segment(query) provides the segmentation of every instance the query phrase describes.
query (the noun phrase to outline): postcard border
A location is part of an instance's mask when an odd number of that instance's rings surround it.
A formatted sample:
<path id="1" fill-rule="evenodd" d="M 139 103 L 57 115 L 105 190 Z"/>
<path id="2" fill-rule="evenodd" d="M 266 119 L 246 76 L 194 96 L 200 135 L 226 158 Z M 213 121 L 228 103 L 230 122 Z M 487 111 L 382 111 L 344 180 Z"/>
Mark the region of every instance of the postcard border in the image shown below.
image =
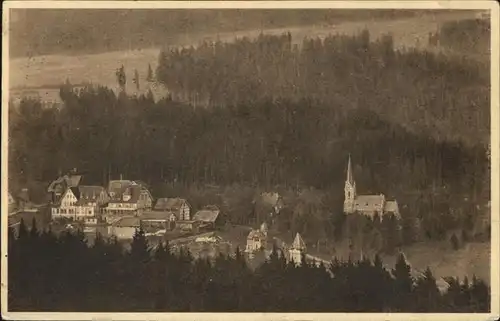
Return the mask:
<path id="1" fill-rule="evenodd" d="M 154 8 L 205 9 L 296 8 L 397 9 L 461 9 L 490 10 L 491 24 L 491 192 L 491 313 L 471 314 L 403 313 L 399 314 L 377 313 L 48 313 L 26 312 L 7 312 L 7 215 L 1 215 L 1 297 L 2 315 L 3 319 L 18 320 L 134 320 L 145 318 L 159 320 L 188 320 L 197 319 L 216 320 L 237 318 L 241 321 L 259 319 L 271 320 L 275 319 L 286 320 L 329 320 L 333 317 L 348 320 L 388 320 L 392 319 L 409 320 L 479 320 L 498 319 L 500 304 L 499 290 L 500 286 L 500 240 L 499 235 L 500 225 L 499 170 L 500 162 L 499 153 L 500 149 L 499 128 L 500 121 L 499 100 L 499 5 L 493 1 L 318 1 L 7 1 L 3 3 L 2 26 L 8 26 L 9 18 L 9 9 L 20 8 L 106 8 L 147 9 Z M 9 58 L 8 42 L 9 37 L 7 28 L 2 28 L 2 42 L 4 50 L 2 50 L 2 106 L 8 106 Z M 2 153 L 1 172 L 7 174 L 7 165 L 8 115 L 7 108 L 2 108 L 2 135 L 1 139 Z M 1 213 L 6 213 L 8 206 L 6 202 L 8 191 L 7 175 L 2 175 L 1 193 Z"/>

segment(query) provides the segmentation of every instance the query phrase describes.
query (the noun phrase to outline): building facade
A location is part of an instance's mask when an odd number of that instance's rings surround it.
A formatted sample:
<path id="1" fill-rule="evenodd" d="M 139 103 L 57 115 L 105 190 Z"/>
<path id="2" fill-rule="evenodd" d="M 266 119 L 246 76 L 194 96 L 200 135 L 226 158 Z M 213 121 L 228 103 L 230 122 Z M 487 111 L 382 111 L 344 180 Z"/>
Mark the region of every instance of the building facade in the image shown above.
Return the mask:
<path id="1" fill-rule="evenodd" d="M 104 211 L 104 216 L 139 216 L 145 211 L 151 210 L 153 200 L 149 190 L 144 186 L 133 181 L 127 180 L 114 180 L 109 183 L 108 187 L 109 201 Z"/>
<path id="2" fill-rule="evenodd" d="M 84 221 L 89 218 L 96 218 L 101 212 L 102 207 L 110 200 L 105 189 L 99 186 L 89 186 L 79 185 L 81 186 L 67 188 L 66 190 L 58 202 L 52 204 L 51 210 L 52 218 L 56 219 L 61 218 L 71 218 L 71 219 Z"/>
<path id="3" fill-rule="evenodd" d="M 177 220 L 182 221 L 189 221 L 191 218 L 191 207 L 187 200 L 179 198 L 159 198 L 156 203 L 154 209 L 156 211 L 161 211 L 172 212 L 176 216 Z"/>

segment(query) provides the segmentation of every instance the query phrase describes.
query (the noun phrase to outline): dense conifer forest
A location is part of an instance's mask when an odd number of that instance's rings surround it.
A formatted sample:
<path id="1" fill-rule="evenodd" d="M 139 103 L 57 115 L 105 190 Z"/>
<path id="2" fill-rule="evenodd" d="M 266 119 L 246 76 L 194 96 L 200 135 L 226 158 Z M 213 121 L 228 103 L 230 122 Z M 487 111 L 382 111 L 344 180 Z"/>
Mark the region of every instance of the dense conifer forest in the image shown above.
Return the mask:
<path id="1" fill-rule="evenodd" d="M 411 269 L 402 254 L 392 271 L 387 271 L 379 258 L 343 262 L 335 260 L 328 266 L 310 263 L 298 267 L 286 261 L 275 246 L 267 262 L 255 270 L 249 269 L 241 252 L 237 249 L 233 256 L 218 256 L 215 260 L 194 259 L 188 251 L 172 254 L 167 244 L 159 244 L 152 248 L 141 230 L 137 231 L 130 248 L 127 252 L 113 239 L 106 241 L 99 237 L 91 247 L 85 243 L 83 234 L 66 232 L 57 237 L 49 231 L 38 231 L 36 225 L 29 231 L 23 221 L 17 233 L 10 229 L 8 242 L 9 264 L 9 311 L 106 312 L 188 311 L 201 312 L 371 312 L 489 312 L 489 287 L 481 280 L 476 278 L 460 280 L 452 277 L 448 278 L 449 288 L 443 294 L 439 291 L 434 277 L 428 268 L 417 280 L 411 276 Z"/>
<path id="2" fill-rule="evenodd" d="M 374 111 L 382 118 L 402 126 L 416 133 L 432 137 L 439 141 L 445 140 L 460 141 L 474 145 L 481 144 L 485 147 L 489 140 L 489 65 L 464 57 L 413 49 L 395 50 L 391 35 L 386 35 L 378 39 L 371 39 L 369 31 L 365 30 L 356 36 L 333 35 L 322 38 L 305 39 L 300 46 L 294 45 L 290 33 L 279 36 L 261 34 L 257 39 L 243 38 L 230 43 L 203 43 L 199 46 L 165 51 L 160 56 L 157 78 L 171 90 L 175 98 L 197 105 L 227 106 L 262 98 L 277 100 L 285 98 L 294 101 L 310 99 L 336 110 L 346 111 L 357 109 Z"/>

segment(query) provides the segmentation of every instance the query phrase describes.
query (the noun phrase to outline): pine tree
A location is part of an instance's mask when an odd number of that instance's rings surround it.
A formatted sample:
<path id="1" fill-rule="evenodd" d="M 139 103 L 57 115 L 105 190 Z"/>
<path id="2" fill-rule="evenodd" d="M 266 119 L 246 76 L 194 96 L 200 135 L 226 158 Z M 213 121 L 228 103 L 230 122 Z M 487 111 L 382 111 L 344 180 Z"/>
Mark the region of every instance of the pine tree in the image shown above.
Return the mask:
<path id="1" fill-rule="evenodd" d="M 154 80 L 153 71 L 151 65 L 152 64 L 148 64 L 147 79 L 148 82 L 152 82 Z"/>
<path id="2" fill-rule="evenodd" d="M 134 72 L 134 77 L 133 82 L 135 83 L 137 90 L 140 90 L 140 85 L 139 74 L 136 68 Z"/>
<path id="3" fill-rule="evenodd" d="M 392 272 L 394 279 L 393 297 L 396 308 L 400 311 L 404 310 L 409 311 L 411 308 L 411 296 L 413 291 L 413 287 L 414 281 L 411 275 L 411 268 L 407 263 L 404 254 L 401 253 L 399 256 L 394 268 Z"/>
<path id="4" fill-rule="evenodd" d="M 150 250 L 148 242 L 143 229 L 142 228 L 138 228 L 135 233 L 132 240 L 130 252 L 130 258 L 137 263 L 147 263 L 150 259 Z"/>
<path id="5" fill-rule="evenodd" d="M 122 92 L 125 91 L 126 81 L 126 75 L 125 70 L 123 64 L 116 72 L 117 81 L 120 88 L 121 88 Z"/>
<path id="6" fill-rule="evenodd" d="M 428 266 L 422 277 L 417 280 L 415 288 L 415 295 L 417 302 L 417 310 L 421 312 L 436 312 L 440 304 L 441 299 L 439 290 L 436 283 L 436 280 L 432 274 L 432 273 Z"/>

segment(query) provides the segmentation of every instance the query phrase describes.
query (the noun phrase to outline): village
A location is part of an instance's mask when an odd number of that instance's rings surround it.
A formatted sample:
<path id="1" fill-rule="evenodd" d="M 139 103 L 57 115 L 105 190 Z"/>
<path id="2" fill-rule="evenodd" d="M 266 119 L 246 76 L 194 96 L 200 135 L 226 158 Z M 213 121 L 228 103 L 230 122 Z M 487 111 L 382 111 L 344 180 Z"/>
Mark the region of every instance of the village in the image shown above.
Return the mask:
<path id="1" fill-rule="evenodd" d="M 318 263 L 326 261 L 307 254 L 307 247 L 300 234 L 296 233 L 293 243 L 288 244 L 270 234 L 268 225 L 264 220 L 256 230 L 246 226 L 227 226 L 222 217 L 221 211 L 217 205 L 207 204 L 195 212 L 187 200 L 181 197 L 168 198 L 162 197 L 155 199 L 145 182 L 124 179 L 110 180 L 107 186 L 95 186 L 82 184 L 84 177 L 75 168 L 51 182 L 47 189 L 49 203 L 42 205 L 36 205 L 30 202 L 26 187 L 15 197 L 9 191 L 9 227 L 18 228 L 22 220 L 28 227 L 35 223 L 39 229 L 50 228 L 53 233 L 82 231 L 90 244 L 98 233 L 105 238 L 112 236 L 127 247 L 137 231 L 141 229 L 152 246 L 168 241 L 171 249 L 176 252 L 181 248 L 188 248 L 195 257 L 205 257 L 214 258 L 221 254 L 234 254 L 237 246 L 243 251 L 250 264 L 256 266 L 263 262 L 269 256 L 274 245 L 278 245 L 287 259 L 300 264 L 303 256 Z M 270 216 L 280 211 L 282 201 L 278 193 L 264 193 L 261 197 L 272 203 Z"/>
<path id="2" fill-rule="evenodd" d="M 188 248 L 195 257 L 206 257 L 215 258 L 219 253 L 233 254 L 237 247 L 244 252 L 250 265 L 255 267 L 266 260 L 274 246 L 280 249 L 287 259 L 299 264 L 304 259 L 328 265 L 330 257 L 307 254 L 306 244 L 299 232 L 294 234 L 293 241 L 286 242 L 282 240 L 280 235 L 270 231 L 268 226 L 284 206 L 283 198 L 277 192 L 265 192 L 260 195 L 260 200 L 267 204 L 268 213 L 256 220 L 254 227 L 230 224 L 225 218 L 219 207 L 214 204 L 205 204 L 195 212 L 187 199 L 180 196 L 154 198 L 146 183 L 139 180 L 127 180 L 121 176 L 116 180 L 110 179 L 107 186 L 84 185 L 84 176 L 74 168 L 51 182 L 47 188 L 48 203 L 44 205 L 35 205 L 30 202 L 27 189 L 23 189 L 15 199 L 9 192 L 9 226 L 18 227 L 22 219 L 28 225 L 34 221 L 42 228 L 50 227 L 51 231 L 57 233 L 64 231 L 82 231 L 91 244 L 96 235 L 115 238 L 126 247 L 140 228 L 153 246 L 161 243 L 168 242 L 172 250 L 177 251 L 181 248 Z M 396 218 L 400 218 L 399 208 L 396 200 L 387 200 L 383 194 L 373 195 L 359 195 L 356 190 L 351 160 L 349 155 L 344 188 L 344 214 L 361 213 L 368 217 L 381 219 L 385 214 L 393 214 Z"/>

